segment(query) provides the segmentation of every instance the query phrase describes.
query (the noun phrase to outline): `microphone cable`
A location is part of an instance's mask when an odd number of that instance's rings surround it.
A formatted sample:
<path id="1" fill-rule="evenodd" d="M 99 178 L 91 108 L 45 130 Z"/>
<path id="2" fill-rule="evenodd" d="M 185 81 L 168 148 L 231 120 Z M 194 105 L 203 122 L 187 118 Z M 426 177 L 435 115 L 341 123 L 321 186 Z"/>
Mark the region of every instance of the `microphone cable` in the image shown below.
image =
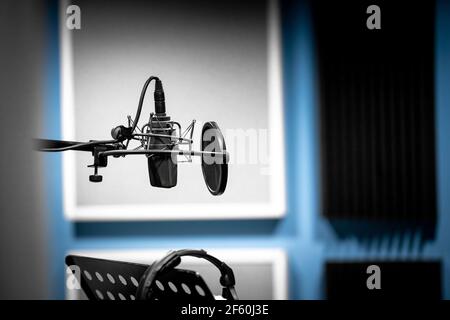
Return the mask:
<path id="1" fill-rule="evenodd" d="M 132 133 L 134 132 L 138 123 L 141 114 L 143 103 L 147 89 L 151 81 L 156 80 L 154 96 L 155 100 L 155 110 L 156 114 L 165 114 L 165 100 L 164 93 L 161 80 L 155 76 L 150 76 L 144 84 L 141 93 L 138 106 L 134 120 L 132 125 L 131 132 Z"/>

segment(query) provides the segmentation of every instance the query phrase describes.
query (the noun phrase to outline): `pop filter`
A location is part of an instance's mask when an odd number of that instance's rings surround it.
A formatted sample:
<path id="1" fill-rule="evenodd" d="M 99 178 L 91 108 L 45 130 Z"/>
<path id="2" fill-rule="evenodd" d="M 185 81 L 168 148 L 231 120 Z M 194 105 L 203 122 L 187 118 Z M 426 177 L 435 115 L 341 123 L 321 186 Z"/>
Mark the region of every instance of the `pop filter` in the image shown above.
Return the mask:
<path id="1" fill-rule="evenodd" d="M 201 155 L 201 163 L 204 180 L 210 193 L 214 195 L 221 195 L 226 189 L 228 173 L 228 169 L 225 140 L 216 122 L 206 122 L 202 128 L 201 145 L 201 151 L 208 152 Z M 221 153 L 220 155 L 207 153 L 209 152 Z"/>

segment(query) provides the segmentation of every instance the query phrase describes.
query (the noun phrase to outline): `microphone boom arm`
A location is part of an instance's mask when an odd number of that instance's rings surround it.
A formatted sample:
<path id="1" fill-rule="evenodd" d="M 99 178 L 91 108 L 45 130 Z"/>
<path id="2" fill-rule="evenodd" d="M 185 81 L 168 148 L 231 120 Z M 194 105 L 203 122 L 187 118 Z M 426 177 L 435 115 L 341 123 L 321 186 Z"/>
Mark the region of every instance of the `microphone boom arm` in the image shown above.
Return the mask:
<path id="1" fill-rule="evenodd" d="M 113 150 L 100 152 L 99 155 L 101 157 L 116 156 L 139 155 L 174 155 L 197 156 L 223 156 L 226 160 L 227 163 L 229 158 L 229 153 L 225 151 L 225 152 L 204 151 L 182 150 L 172 150 L 150 149 L 146 150 L 142 149 L 140 150 Z"/>

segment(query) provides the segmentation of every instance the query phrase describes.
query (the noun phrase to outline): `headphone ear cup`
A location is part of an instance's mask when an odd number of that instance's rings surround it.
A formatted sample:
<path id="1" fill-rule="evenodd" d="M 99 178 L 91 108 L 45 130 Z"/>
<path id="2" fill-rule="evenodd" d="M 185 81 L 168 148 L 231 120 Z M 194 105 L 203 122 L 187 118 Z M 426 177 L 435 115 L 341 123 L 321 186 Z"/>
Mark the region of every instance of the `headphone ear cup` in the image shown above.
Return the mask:
<path id="1" fill-rule="evenodd" d="M 226 300 L 230 300 L 231 293 L 230 292 L 228 288 L 224 287 L 222 290 L 222 297 Z"/>
<path id="2" fill-rule="evenodd" d="M 234 288 L 235 287 L 224 287 L 222 290 L 222 297 L 227 300 L 239 300 L 236 292 Z"/>

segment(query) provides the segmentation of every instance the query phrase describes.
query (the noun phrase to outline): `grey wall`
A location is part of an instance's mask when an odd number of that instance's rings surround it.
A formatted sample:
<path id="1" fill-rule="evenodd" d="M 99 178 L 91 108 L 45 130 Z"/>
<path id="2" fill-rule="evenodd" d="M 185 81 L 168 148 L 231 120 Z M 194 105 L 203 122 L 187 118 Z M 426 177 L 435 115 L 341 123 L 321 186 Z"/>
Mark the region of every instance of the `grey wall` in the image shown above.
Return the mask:
<path id="1" fill-rule="evenodd" d="M 41 201 L 41 184 L 42 175 L 39 171 L 39 162 L 32 148 L 32 138 L 39 130 L 44 88 L 42 84 L 45 76 L 44 54 L 45 42 L 44 36 L 46 20 L 45 1 L 16 1 L 8 0 L 0 2 L 0 77 L 1 117 L 0 136 L 2 140 L 2 153 L 0 159 L 0 256 L 0 299 L 35 299 L 48 297 L 47 278 L 46 272 L 48 259 L 46 233 L 46 218 Z"/>

